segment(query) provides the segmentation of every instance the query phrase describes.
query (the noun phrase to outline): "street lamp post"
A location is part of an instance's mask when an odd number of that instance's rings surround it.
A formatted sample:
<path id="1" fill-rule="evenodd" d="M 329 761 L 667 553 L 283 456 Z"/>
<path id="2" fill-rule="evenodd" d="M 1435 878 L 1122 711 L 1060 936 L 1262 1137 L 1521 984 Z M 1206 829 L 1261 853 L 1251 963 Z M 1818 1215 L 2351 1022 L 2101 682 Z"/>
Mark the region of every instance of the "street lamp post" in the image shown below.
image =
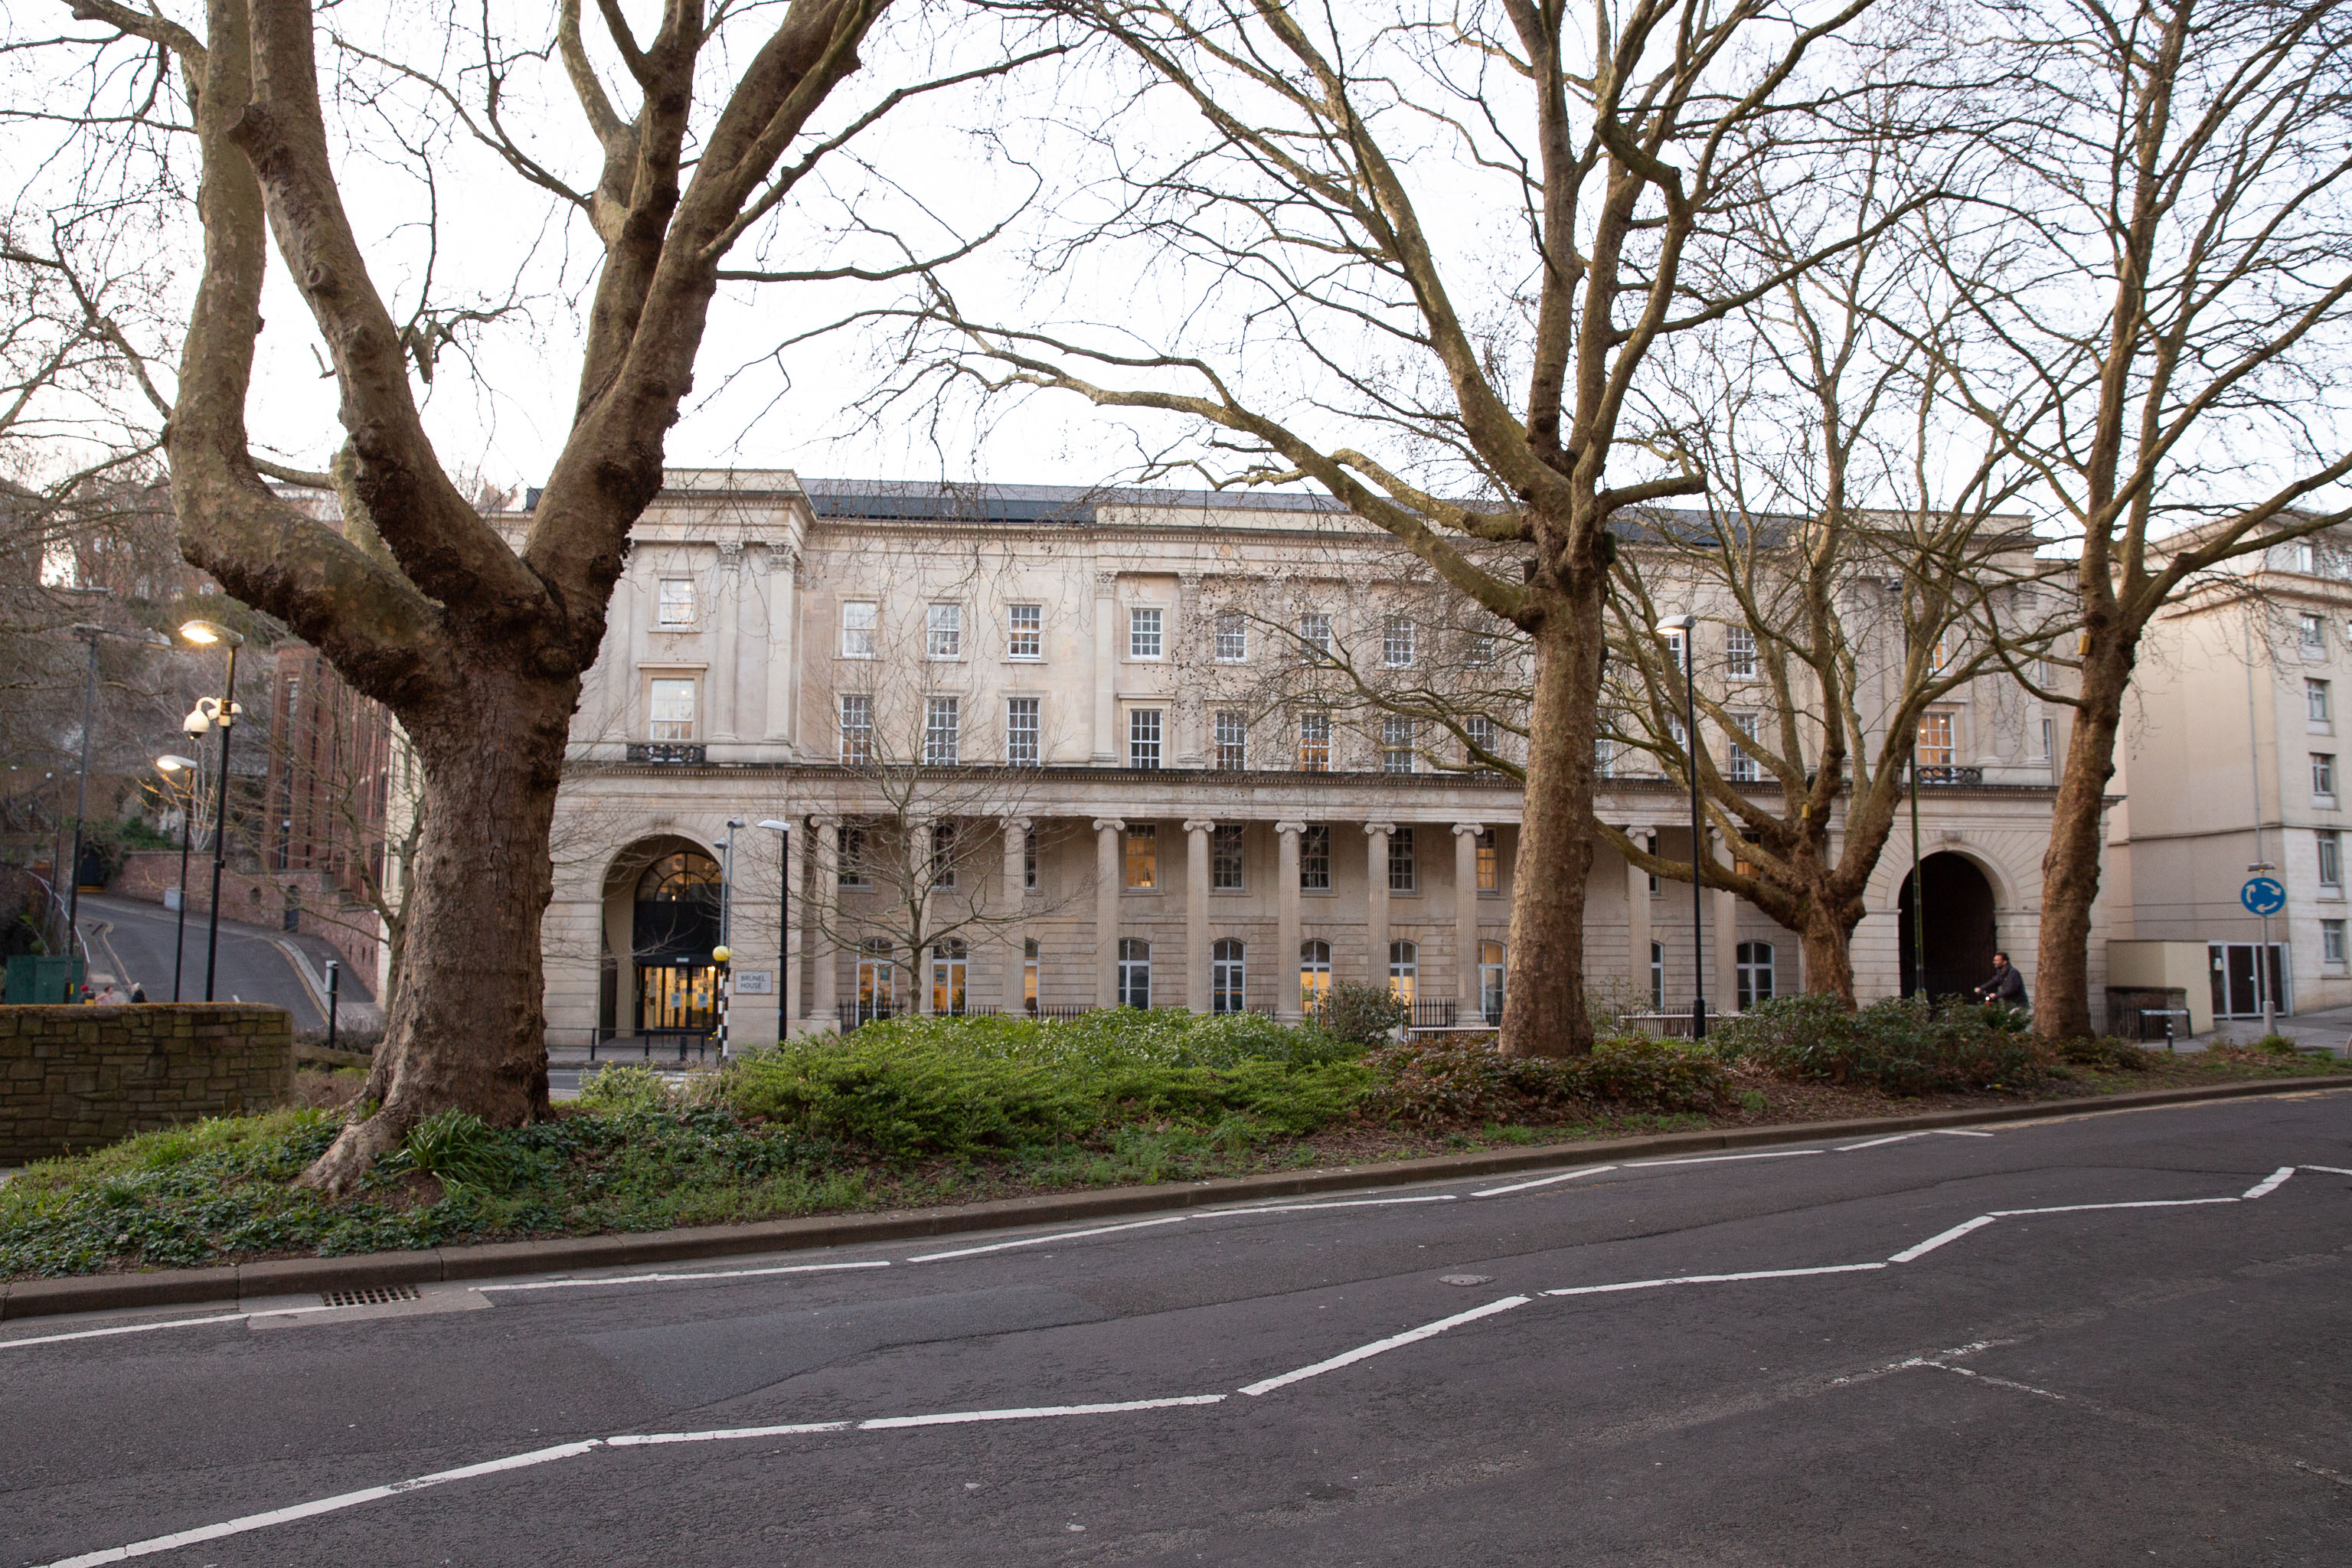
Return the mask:
<path id="1" fill-rule="evenodd" d="M 780 1043 L 788 1037 L 793 997 L 791 989 L 789 914 L 790 887 L 790 862 L 789 854 L 791 826 L 788 821 L 771 818 L 760 820 L 756 826 L 780 834 L 779 961 L 775 983 L 778 994 L 778 1038 Z"/>
<path id="2" fill-rule="evenodd" d="M 729 837 L 720 845 L 723 853 L 719 947 L 714 948 L 713 958 L 718 970 L 714 980 L 717 994 L 717 1042 L 719 1058 L 723 1063 L 729 1056 L 728 1032 L 730 985 L 729 966 L 732 954 L 730 933 L 732 861 L 735 833 L 745 826 L 743 819 L 728 819 Z"/>
<path id="3" fill-rule="evenodd" d="M 183 773 L 189 775 L 182 794 L 183 841 L 178 884 L 173 1003 L 181 1001 L 187 896 L 187 873 L 192 840 L 193 817 L 196 808 L 198 760 L 175 754 L 166 754 L 157 760 L 157 765 L 170 779 Z"/>
<path id="4" fill-rule="evenodd" d="M 226 816 L 230 780 L 230 741 L 237 707 L 234 697 L 236 658 L 244 639 L 238 633 L 207 620 L 192 620 L 180 626 L 181 637 L 200 647 L 224 643 L 229 650 L 223 698 L 201 701 L 188 721 L 191 732 L 201 732 L 195 721 L 201 717 L 220 729 L 218 797 L 208 928 L 205 1000 L 210 1004 L 215 998 L 220 903 L 226 849 Z"/>
<path id="5" fill-rule="evenodd" d="M 1698 760 L 1700 743 L 1696 726 L 1694 650 L 1696 618 L 1686 614 L 1664 618 L 1655 627 L 1662 634 L 1674 636 L 1680 644 L 1685 694 L 1685 772 L 1691 808 L 1694 932 L 1695 998 L 1692 1015 L 1692 1039 L 1706 1038 L 1707 1004 L 1705 996 L 1704 933 L 1704 847 Z"/>

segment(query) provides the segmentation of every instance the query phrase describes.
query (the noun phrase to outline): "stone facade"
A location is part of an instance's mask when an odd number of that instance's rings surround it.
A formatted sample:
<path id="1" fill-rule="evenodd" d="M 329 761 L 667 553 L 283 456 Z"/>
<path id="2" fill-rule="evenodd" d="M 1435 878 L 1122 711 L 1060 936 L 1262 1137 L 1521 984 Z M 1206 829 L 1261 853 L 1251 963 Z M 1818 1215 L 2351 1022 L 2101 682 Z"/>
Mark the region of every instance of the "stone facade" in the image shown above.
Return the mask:
<path id="1" fill-rule="evenodd" d="M 236 1004 L 154 1004 L 120 1006 L 0 1006 L 0 1165 L 96 1148 L 129 1135 L 205 1117 L 263 1110 L 285 1102 L 291 1096 L 294 1063 L 290 1020 L 284 1009 Z"/>
<path id="2" fill-rule="evenodd" d="M 1379 716 L 1326 706 L 1301 690 L 1306 628 L 1367 661 L 1450 673 L 1491 668 L 1396 541 L 1314 496 L 810 481 L 776 471 L 678 472 L 640 521 L 575 723 L 555 828 L 556 889 L 544 923 L 549 1037 L 560 1047 L 705 1017 L 715 934 L 656 920 L 664 866 L 696 866 L 711 889 L 726 862 L 737 1044 L 832 1024 L 884 980 L 854 931 L 862 910 L 884 921 L 890 889 L 845 871 L 859 826 L 891 816 L 945 826 L 964 868 L 957 896 L 989 907 L 962 952 L 896 953 L 887 983 L 894 1008 L 1111 1006 L 1130 994 L 1202 1010 L 1237 1004 L 1295 1017 L 1313 979 L 1409 984 L 1416 1000 L 1483 1018 L 1500 990 L 1521 805 L 1516 784 L 1468 768 L 1459 742 L 1426 728 L 1392 749 Z M 2047 710 L 1997 676 L 1965 681 L 1937 704 L 1944 742 L 1918 833 L 1931 901 L 1956 874 L 1969 893 L 1967 950 L 1944 969 L 1984 965 L 1998 944 L 2031 973 L 2057 750 Z M 1730 892 L 1709 889 L 1695 923 L 1689 887 L 1652 881 L 1604 848 L 1591 869 L 1585 974 L 1616 996 L 1682 1008 L 1700 983 L 1718 1010 L 1752 989 L 1789 994 L 1805 984 L 1797 938 Z M 1605 758 L 1598 813 L 1666 856 L 1687 853 L 1687 800 L 1651 757 Z M 1908 825 L 1876 866 L 1853 956 L 1863 995 L 1901 988 Z M 894 799 L 897 780 L 852 753 L 951 762 L 926 800 Z M 1734 683 L 1720 605 L 1696 601 L 1701 680 Z M 1854 635 L 1877 669 L 1901 651 L 1880 603 L 1860 607 Z M 2104 986 L 2104 928 L 2093 946 L 2095 1000 Z M 519 542 L 530 519 L 500 519 Z"/>

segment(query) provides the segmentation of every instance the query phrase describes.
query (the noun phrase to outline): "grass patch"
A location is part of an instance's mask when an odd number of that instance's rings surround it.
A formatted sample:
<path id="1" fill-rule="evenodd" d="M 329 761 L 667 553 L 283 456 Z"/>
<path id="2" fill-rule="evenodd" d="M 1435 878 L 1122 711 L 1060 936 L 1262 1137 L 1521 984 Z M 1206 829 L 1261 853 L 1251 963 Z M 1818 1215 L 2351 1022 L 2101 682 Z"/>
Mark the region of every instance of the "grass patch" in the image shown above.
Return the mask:
<path id="1" fill-rule="evenodd" d="M 314 1107 L 193 1123 L 29 1168 L 0 1188 L 0 1278 L 186 1266 L 273 1256 L 338 1255 L 502 1239 L 636 1231 L 1407 1159 L 1453 1149 L 1505 1148 L 1695 1129 L 1727 1121 L 1803 1121 L 1885 1113 L 1918 1083 L 1948 1085 L 1938 1103 L 1981 1104 L 2023 1093 L 2077 1096 L 2228 1079 L 2352 1071 L 2352 1064 L 2239 1047 L 2179 1058 L 2107 1041 L 2050 1048 L 2021 1036 L 1994 1041 L 2036 1068 L 2029 1087 L 2008 1058 L 1984 1056 L 1980 1034 L 1907 1015 L 1868 1039 L 1835 1017 L 1809 1043 L 1795 1008 L 1726 1021 L 1726 1050 L 1622 1036 L 1577 1060 L 1507 1060 L 1475 1036 L 1364 1050 L 1323 1029 L 1285 1027 L 1262 1017 L 1122 1012 L 1046 1025 L 1018 1019 L 907 1019 L 755 1055 L 681 1091 L 645 1068 L 605 1068 L 551 1121 L 504 1131 L 453 1112 L 424 1122 L 349 1198 L 332 1203 L 290 1184 L 336 1135 L 340 1113 Z"/>

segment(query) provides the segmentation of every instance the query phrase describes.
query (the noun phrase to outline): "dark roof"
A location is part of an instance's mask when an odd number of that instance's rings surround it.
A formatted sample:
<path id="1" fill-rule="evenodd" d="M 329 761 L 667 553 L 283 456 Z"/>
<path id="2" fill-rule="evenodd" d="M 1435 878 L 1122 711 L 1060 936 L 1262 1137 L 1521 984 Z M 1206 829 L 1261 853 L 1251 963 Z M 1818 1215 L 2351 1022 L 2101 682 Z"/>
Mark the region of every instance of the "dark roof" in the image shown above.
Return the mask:
<path id="1" fill-rule="evenodd" d="M 1013 484 L 962 484 L 835 479 L 803 479 L 800 483 L 819 518 L 939 521 L 1091 525 L 1102 506 L 1149 507 L 1170 510 L 1330 513 L 1346 510 L 1329 497 L 1291 492 L 1195 490 Z"/>

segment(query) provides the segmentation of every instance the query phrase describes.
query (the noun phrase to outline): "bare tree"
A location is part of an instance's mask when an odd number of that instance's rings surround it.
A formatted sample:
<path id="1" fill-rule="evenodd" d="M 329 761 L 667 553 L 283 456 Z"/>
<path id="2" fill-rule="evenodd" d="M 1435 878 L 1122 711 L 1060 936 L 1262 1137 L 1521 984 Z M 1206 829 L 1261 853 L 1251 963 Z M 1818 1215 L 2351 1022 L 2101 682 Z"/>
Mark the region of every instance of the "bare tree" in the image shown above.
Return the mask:
<path id="1" fill-rule="evenodd" d="M 1142 74 L 1128 90 L 1150 136 L 1121 143 L 1117 121 L 1081 128 L 1108 173 L 1062 207 L 1101 202 L 1111 216 L 1046 247 L 1098 299 L 1104 252 L 1129 245 L 1147 259 L 1125 298 L 1174 301 L 1164 325 L 1025 330 L 975 320 L 941 287 L 931 317 L 951 328 L 954 363 L 984 387 L 1065 389 L 1107 407 L 1166 414 L 1205 443 L 1146 466 L 1197 468 L 1220 484 L 1312 483 L 1401 541 L 1453 590 L 1523 632 L 1532 650 L 1525 795 L 1502 1049 L 1525 1056 L 1582 1052 L 1592 1039 L 1580 979 L 1612 517 L 1622 508 L 1701 489 L 1702 475 L 1627 444 L 1628 402 L 1654 354 L 1817 261 L 1777 265 L 1746 252 L 1741 237 L 1778 176 L 1769 150 L 1840 93 L 1810 57 L 1863 16 L 1872 0 L 1794 16 L 1758 0 L 1661 0 L 1387 13 L 1170 1 L 1059 0 L 1048 8 L 1120 50 Z M 1844 173 L 1826 153 L 1809 160 L 1807 178 L 1833 184 Z M 1871 69 L 1860 47 L 1833 70 L 1849 81 Z M 1508 546 L 1497 571 L 1475 544 Z"/>
<path id="2" fill-rule="evenodd" d="M 2070 0 L 2059 6 L 2000 2 L 1956 14 L 2011 70 L 2012 112 L 1987 142 L 1999 161 L 1981 191 L 2004 219 L 1950 237 L 1944 252 L 1974 308 L 1971 328 L 1937 342 L 1943 385 L 2034 469 L 2078 554 L 2074 581 L 2082 637 L 2070 700 L 2074 714 L 2043 871 L 2035 1027 L 2057 1038 L 2089 1033 L 2088 942 L 2102 861 L 2103 818 L 2125 697 L 2148 623 L 2210 568 L 2351 517 L 2339 488 L 2352 468 L 2336 387 L 2352 322 L 2352 167 L 2342 132 L 2352 100 L 2352 15 L 2329 0 Z"/>
<path id="3" fill-rule="evenodd" d="M 184 550 L 239 597 L 283 620 L 403 722 L 421 768 L 422 833 L 408 893 L 407 971 L 364 1097 L 381 1109 L 346 1130 L 304 1180 L 340 1191 L 422 1117 L 453 1105 L 508 1125 L 547 1113 L 540 921 L 550 897 L 549 824 L 581 678 L 597 655 L 631 527 L 661 487 L 664 439 L 688 393 L 712 304 L 724 282 L 887 275 L 891 268 L 730 268 L 739 244 L 785 228 L 794 190 L 850 138 L 913 94 L 1005 68 L 1003 58 L 955 78 L 901 86 L 853 113 L 825 113 L 887 0 L 795 0 L 780 9 L 667 0 L 648 39 L 607 4 L 593 45 L 577 0 L 563 0 L 547 50 L 517 49 L 491 34 L 425 41 L 416 68 L 341 39 L 340 70 L 373 62 L 374 90 L 322 98 L 320 15 L 294 0 L 213 0 L 201 30 L 110 0 L 75 0 L 75 16 L 94 25 L 92 80 L 147 58 L 179 74 L 188 124 L 162 125 L 173 97 L 135 87 L 131 109 L 107 123 L 143 138 L 194 132 L 205 259 L 183 339 L 166 443 Z M 404 100 L 421 104 L 587 226 L 600 247 L 572 424 L 519 549 L 482 517 L 432 450 L 415 385 L 486 311 L 444 309 L 428 289 L 404 321 L 377 278 L 331 158 L 336 133 L 364 139 Z M 267 485 L 246 427 L 265 277 L 272 241 L 324 341 L 346 442 L 331 471 L 351 537 L 325 526 Z M 519 78 L 559 63 L 586 137 L 560 153 L 503 115 Z M 367 120 L 331 128 L 329 101 Z M 478 45 L 477 65 L 447 62 Z"/>

